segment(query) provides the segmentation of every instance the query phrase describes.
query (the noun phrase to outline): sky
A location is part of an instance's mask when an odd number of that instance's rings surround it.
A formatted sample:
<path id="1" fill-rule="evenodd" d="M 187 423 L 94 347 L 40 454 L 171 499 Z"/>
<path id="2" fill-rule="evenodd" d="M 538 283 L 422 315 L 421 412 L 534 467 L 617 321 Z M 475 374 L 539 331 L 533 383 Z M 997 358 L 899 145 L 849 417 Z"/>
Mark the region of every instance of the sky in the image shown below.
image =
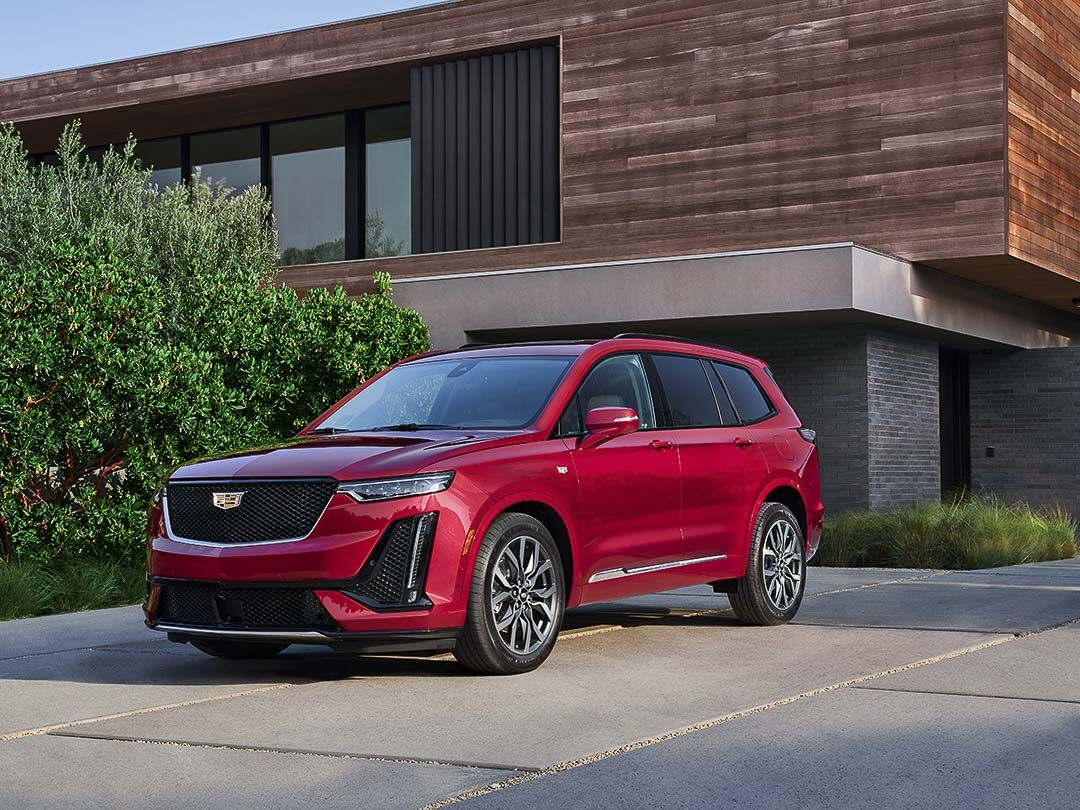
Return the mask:
<path id="1" fill-rule="evenodd" d="M 428 4 L 430 0 L 217 0 L 38 0 L 34 2 L 4 3 L 4 43 L 0 51 L 0 79 L 9 78 L 207 44 L 365 16 Z"/>

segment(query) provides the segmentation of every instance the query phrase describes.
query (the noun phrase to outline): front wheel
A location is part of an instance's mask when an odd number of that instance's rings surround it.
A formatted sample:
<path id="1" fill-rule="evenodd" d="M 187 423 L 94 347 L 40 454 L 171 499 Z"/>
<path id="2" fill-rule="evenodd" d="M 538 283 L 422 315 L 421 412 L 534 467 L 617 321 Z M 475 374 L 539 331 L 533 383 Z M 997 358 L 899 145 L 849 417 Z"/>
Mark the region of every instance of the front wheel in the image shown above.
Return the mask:
<path id="1" fill-rule="evenodd" d="M 736 582 L 735 591 L 729 595 L 729 601 L 737 617 L 745 623 L 756 625 L 777 625 L 791 621 L 799 609 L 805 589 L 805 542 L 798 520 L 788 507 L 776 502 L 768 502 L 762 505 L 754 525 L 746 575 Z"/>
<path id="2" fill-rule="evenodd" d="M 517 674 L 533 670 L 546 659 L 554 645 L 562 622 L 565 603 L 565 581 L 560 553 L 552 536 L 544 525 L 528 514 L 506 513 L 496 519 L 484 535 L 475 562 L 465 625 L 453 653 L 460 664 L 470 671 L 486 674 Z"/>

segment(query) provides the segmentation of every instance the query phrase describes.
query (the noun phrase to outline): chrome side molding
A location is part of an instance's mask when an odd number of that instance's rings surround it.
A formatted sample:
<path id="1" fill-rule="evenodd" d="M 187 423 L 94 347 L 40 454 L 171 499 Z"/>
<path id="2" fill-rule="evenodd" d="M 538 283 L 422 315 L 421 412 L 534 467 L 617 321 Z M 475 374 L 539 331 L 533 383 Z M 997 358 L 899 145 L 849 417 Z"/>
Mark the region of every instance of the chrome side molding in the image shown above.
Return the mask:
<path id="1" fill-rule="evenodd" d="M 703 557 L 631 568 L 622 568 L 610 569 L 597 572 L 590 576 L 588 582 L 593 583 L 675 568 L 724 559 L 729 555 L 722 554 L 718 555 Z"/>

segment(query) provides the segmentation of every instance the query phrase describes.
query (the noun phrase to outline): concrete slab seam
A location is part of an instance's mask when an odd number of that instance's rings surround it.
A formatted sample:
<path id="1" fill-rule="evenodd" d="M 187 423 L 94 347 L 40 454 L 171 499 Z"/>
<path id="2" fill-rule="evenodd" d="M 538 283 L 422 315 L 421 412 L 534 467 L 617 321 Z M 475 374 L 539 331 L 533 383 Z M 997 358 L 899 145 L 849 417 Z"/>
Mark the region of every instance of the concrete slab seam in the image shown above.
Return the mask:
<path id="1" fill-rule="evenodd" d="M 230 743 L 216 743 L 123 735 L 97 734 L 65 729 L 48 732 L 51 737 L 92 740 L 218 750 L 227 750 L 313 757 L 433 766 L 459 767 L 486 770 L 534 772 L 539 768 L 524 766 L 376 754 L 367 754 L 304 749 L 270 746 L 247 745 Z"/>
<path id="2" fill-rule="evenodd" d="M 100 716 L 53 724 L 46 726 L 18 731 L 0 735 L 0 743 L 31 736 L 46 734 L 58 730 L 104 721 L 131 717 L 170 709 L 181 708 L 223 700 L 242 697 L 290 688 L 293 684 L 276 684 L 242 691 L 150 707 L 146 707 Z"/>

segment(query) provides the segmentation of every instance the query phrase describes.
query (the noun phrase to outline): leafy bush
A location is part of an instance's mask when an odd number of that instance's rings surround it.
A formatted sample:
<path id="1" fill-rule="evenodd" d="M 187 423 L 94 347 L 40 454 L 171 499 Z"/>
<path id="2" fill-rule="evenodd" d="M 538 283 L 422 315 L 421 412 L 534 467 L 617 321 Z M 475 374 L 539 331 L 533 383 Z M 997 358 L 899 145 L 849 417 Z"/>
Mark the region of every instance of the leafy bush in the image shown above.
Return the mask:
<path id="1" fill-rule="evenodd" d="M 993 498 L 968 496 L 953 501 L 925 503 L 879 513 L 850 512 L 826 520 L 820 549 L 814 560 L 815 564 L 829 566 L 903 567 L 947 569 L 976 569 L 1074 557 L 1076 553 L 1077 522 L 1062 510 L 1041 513 L 1024 504 L 1008 504 Z"/>
<path id="2" fill-rule="evenodd" d="M 393 304 L 387 275 L 376 276 L 377 292 L 351 301 L 341 289 L 312 291 L 303 298 L 276 282 L 277 248 L 269 202 L 261 188 L 237 194 L 219 186 L 155 188 L 133 157 L 133 143 L 94 162 L 87 158 L 75 125 L 61 136 L 58 165 L 32 165 L 14 128 L 0 126 L 0 558 L 43 562 L 90 557 L 136 560 L 141 556 L 145 505 L 170 469 L 187 459 L 286 438 L 362 380 L 395 360 L 427 348 L 427 332 L 417 313 Z"/>

